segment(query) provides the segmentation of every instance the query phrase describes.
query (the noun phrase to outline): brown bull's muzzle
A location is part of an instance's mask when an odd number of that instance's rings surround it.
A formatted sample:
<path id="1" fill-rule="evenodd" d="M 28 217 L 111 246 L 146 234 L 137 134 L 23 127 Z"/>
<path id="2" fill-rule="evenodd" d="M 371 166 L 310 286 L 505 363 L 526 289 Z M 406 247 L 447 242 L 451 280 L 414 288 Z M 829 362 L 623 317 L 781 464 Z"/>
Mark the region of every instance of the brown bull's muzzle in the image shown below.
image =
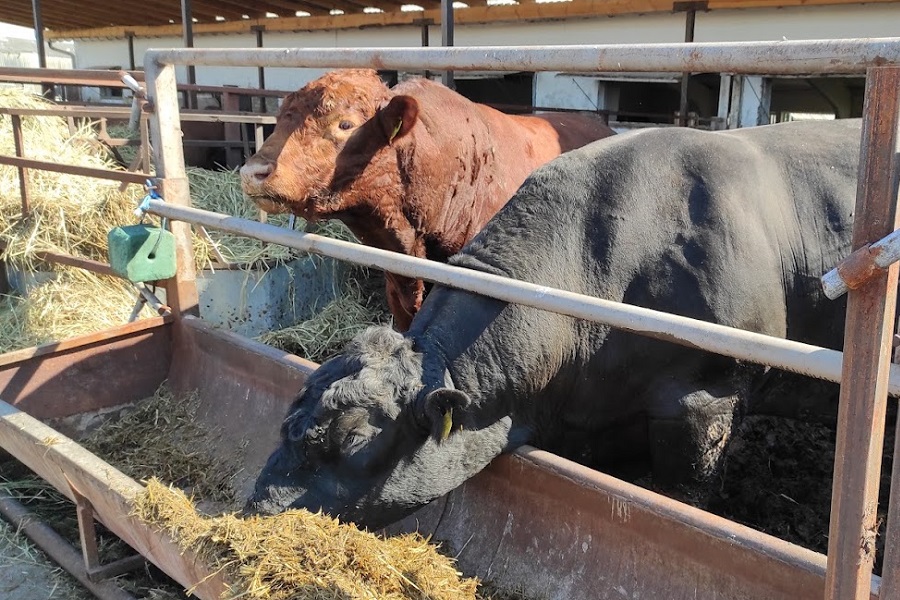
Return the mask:
<path id="1" fill-rule="evenodd" d="M 291 212 L 291 209 L 284 203 L 272 198 L 265 196 L 248 196 L 259 208 L 269 214 L 279 214 Z"/>
<path id="2" fill-rule="evenodd" d="M 266 181 L 274 171 L 274 166 L 271 162 L 254 156 L 240 169 L 241 183 L 243 193 L 261 209 L 271 214 L 277 214 L 289 212 L 288 207 L 284 203 L 272 198 L 265 188 Z"/>
<path id="3" fill-rule="evenodd" d="M 260 159 L 255 156 L 249 159 L 248 162 L 241 167 L 240 172 L 242 188 L 245 193 L 251 196 L 256 196 L 263 195 L 262 189 L 266 181 L 274 170 L 274 165 L 270 162 L 264 159 Z"/>

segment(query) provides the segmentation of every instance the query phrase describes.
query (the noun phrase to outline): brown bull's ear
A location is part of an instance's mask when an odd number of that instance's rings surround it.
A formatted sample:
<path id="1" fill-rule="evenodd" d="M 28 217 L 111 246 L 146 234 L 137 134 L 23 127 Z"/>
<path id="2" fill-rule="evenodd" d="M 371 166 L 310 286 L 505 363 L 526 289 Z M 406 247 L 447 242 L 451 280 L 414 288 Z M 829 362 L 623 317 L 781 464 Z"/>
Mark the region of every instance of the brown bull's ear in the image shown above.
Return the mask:
<path id="1" fill-rule="evenodd" d="M 449 437 L 453 429 L 454 421 L 458 422 L 463 412 L 470 405 L 471 400 L 467 394 L 461 391 L 449 388 L 440 388 L 427 394 L 423 400 L 425 417 L 430 424 L 431 434 L 437 441 L 444 441 Z"/>
<path id="2" fill-rule="evenodd" d="M 408 133 L 417 121 L 419 110 L 418 102 L 413 97 L 405 95 L 393 96 L 390 102 L 376 113 L 376 118 L 389 144 L 402 137 Z"/>

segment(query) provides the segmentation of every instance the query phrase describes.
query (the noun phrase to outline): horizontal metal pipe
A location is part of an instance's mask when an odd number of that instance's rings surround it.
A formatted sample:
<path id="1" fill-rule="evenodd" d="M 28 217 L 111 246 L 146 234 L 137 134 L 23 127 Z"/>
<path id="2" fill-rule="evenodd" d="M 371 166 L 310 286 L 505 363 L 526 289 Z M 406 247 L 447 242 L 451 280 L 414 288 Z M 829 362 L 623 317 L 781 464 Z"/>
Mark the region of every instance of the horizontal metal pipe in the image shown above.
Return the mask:
<path id="1" fill-rule="evenodd" d="M 144 174 L 97 168 L 85 167 L 52 162 L 0 155 L 0 164 L 61 173 L 72 175 L 104 179 L 136 184 L 143 184 L 148 177 Z"/>
<path id="2" fill-rule="evenodd" d="M 171 308 L 161 302 L 157 296 L 144 284 L 140 283 L 141 284 L 135 284 L 135 287 L 139 292 L 146 302 L 157 314 L 161 316 L 171 312 Z"/>
<path id="3" fill-rule="evenodd" d="M 825 295 L 832 300 L 838 298 L 851 289 L 855 289 L 877 273 L 882 272 L 892 264 L 900 259 L 900 229 L 872 244 L 865 246 L 857 250 L 834 268 L 821 277 L 822 284 Z M 850 269 L 849 273 L 844 269 Z"/>
<path id="4" fill-rule="evenodd" d="M 29 512 L 21 503 L 5 492 L 0 492 L 0 514 L 47 554 L 52 560 L 69 573 L 95 596 L 101 600 L 136 600 L 133 596 L 109 581 L 94 582 L 89 579 L 81 554 L 67 541 L 54 530 Z"/>
<path id="5" fill-rule="evenodd" d="M 709 72 L 776 75 L 825 73 L 862 74 L 869 67 L 900 63 L 900 38 L 867 38 L 861 39 L 760 42 L 629 44 L 601 45 L 502 47 L 494 46 L 403 48 L 358 48 L 170 49 L 151 49 L 145 55 L 145 65 L 156 64 L 275 67 L 374 67 L 380 69 L 413 70 L 426 68 L 436 70 L 497 70 L 605 72 Z"/>
<path id="6" fill-rule="evenodd" d="M 291 231 L 284 228 L 193 208 L 172 205 L 158 200 L 150 200 L 149 212 L 160 216 L 246 236 L 398 274 L 432 281 L 499 299 L 574 317 L 608 324 L 619 329 L 760 364 L 764 364 L 835 382 L 840 382 L 843 354 L 838 351 L 737 329 L 698 320 L 547 287 L 508 278 L 306 233 Z M 900 396 L 900 366 L 891 365 L 888 392 L 894 396 Z"/>

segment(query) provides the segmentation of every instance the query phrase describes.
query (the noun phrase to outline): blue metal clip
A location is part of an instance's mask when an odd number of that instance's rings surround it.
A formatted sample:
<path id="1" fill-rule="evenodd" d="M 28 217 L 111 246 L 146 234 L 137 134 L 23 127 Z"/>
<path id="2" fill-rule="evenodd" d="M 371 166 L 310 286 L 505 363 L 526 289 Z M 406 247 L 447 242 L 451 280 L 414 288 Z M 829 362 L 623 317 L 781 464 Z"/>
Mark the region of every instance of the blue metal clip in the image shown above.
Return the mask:
<path id="1" fill-rule="evenodd" d="M 147 193 L 141 200 L 137 208 L 134 212 L 135 215 L 141 218 L 142 223 L 146 213 L 149 209 L 149 203 L 151 199 L 164 200 L 157 192 L 158 187 L 153 184 L 152 180 L 147 179 L 145 183 L 145 188 L 147 189 Z"/>

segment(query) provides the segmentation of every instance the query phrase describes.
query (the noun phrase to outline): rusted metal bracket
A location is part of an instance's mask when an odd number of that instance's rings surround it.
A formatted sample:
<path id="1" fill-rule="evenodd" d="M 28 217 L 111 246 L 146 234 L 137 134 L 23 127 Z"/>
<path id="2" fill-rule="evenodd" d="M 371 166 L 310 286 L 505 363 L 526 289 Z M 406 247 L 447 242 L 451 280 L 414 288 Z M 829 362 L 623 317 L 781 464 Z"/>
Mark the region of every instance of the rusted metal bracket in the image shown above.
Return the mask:
<path id="1" fill-rule="evenodd" d="M 900 229 L 877 241 L 859 248 L 842 261 L 833 269 L 821 277 L 822 286 L 826 296 L 830 299 L 836 299 L 852 289 L 858 288 L 877 274 L 883 274 L 889 266 L 900 259 Z"/>
<path id="2" fill-rule="evenodd" d="M 86 574 L 89 580 L 93 582 L 103 581 L 142 567 L 146 564 L 146 559 L 139 554 L 114 561 L 105 565 L 101 564 L 98 547 L 93 507 L 89 500 L 77 490 L 67 478 L 69 486 L 75 500 L 81 548 L 84 560 Z"/>

